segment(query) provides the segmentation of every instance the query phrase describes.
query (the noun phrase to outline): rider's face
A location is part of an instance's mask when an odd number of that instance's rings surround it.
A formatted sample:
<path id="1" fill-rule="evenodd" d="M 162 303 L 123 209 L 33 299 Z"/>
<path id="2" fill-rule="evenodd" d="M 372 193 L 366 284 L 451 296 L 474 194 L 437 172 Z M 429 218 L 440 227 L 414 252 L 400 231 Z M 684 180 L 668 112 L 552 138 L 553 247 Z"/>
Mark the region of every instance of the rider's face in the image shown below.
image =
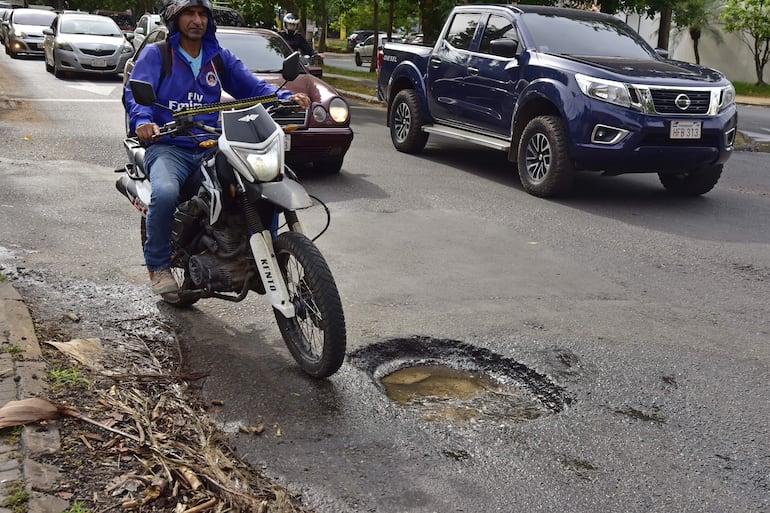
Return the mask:
<path id="1" fill-rule="evenodd" d="M 287 30 L 292 31 L 296 30 L 297 28 L 297 24 L 293 23 L 287 23 L 286 26 Z"/>
<path id="2" fill-rule="evenodd" d="M 198 40 L 202 39 L 206 31 L 208 22 L 208 10 L 201 6 L 191 6 L 180 12 L 177 23 L 178 29 L 183 36 L 194 40 Z"/>

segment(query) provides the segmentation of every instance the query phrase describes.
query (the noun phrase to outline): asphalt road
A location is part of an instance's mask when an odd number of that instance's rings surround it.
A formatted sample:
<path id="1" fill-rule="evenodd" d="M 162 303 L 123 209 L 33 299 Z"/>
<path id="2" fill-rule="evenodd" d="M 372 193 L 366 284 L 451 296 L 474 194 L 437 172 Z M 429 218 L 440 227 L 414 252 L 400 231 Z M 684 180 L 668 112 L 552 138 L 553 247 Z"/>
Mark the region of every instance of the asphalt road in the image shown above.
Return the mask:
<path id="1" fill-rule="evenodd" d="M 114 319 L 128 303 L 141 306 L 176 329 L 188 369 L 210 374 L 196 389 L 204 401 L 221 403 L 211 413 L 233 437 L 242 457 L 297 493 L 319 513 L 482 512 L 770 512 L 770 325 L 767 302 L 770 277 L 770 156 L 762 153 L 735 153 L 715 191 L 698 199 L 669 198 L 654 176 L 580 176 L 574 196 L 550 202 L 527 195 L 500 154 L 434 137 L 421 156 L 403 155 L 392 149 L 380 107 L 353 107 L 354 143 L 338 177 L 302 176 L 305 187 L 330 205 L 332 226 L 317 242 L 331 266 L 342 295 L 348 325 L 350 357 L 338 374 L 320 383 L 304 377 L 295 367 L 261 298 L 254 297 L 238 304 L 204 300 L 189 311 L 169 310 L 149 294 L 138 241 L 138 217 L 115 189 L 112 168 L 121 162 L 122 113 L 118 81 L 56 80 L 39 61 L 13 61 L 0 55 L 2 94 L 30 101 L 4 103 L 0 123 L 4 147 L 0 161 L 0 265 L 34 271 L 24 285 L 33 299 L 63 290 L 84 319 Z M 408 409 L 387 398 L 377 378 L 401 357 L 414 360 L 417 355 L 449 365 L 461 363 L 511 376 L 513 389 L 555 400 L 538 419 L 526 420 L 504 409 L 482 412 L 475 421 L 429 420 L 421 408 Z M 305 214 L 308 227 L 321 229 L 320 208 Z M 238 432 L 239 425 L 265 424 L 262 436 Z"/>

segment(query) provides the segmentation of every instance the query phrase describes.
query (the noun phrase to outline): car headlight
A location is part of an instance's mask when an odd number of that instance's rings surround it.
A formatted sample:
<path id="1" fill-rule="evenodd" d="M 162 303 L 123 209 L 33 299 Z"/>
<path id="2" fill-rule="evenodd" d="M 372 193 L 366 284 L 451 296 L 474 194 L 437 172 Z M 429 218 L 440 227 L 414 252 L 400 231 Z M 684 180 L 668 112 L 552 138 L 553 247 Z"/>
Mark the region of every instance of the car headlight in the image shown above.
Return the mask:
<path id="1" fill-rule="evenodd" d="M 72 48 L 68 42 L 64 41 L 57 41 L 54 46 L 58 49 L 68 51 L 72 51 Z"/>
<path id="2" fill-rule="evenodd" d="M 322 105 L 315 105 L 312 111 L 313 118 L 316 122 L 321 123 L 325 121 L 327 115 L 326 111 Z"/>
<path id="3" fill-rule="evenodd" d="M 121 47 L 121 53 L 133 53 L 134 50 L 132 45 L 129 43 L 123 43 L 123 45 Z"/>
<path id="4" fill-rule="evenodd" d="M 22 31 L 17 29 L 15 30 L 14 31 L 14 36 L 18 38 L 26 38 L 26 34 Z"/>
<path id="5" fill-rule="evenodd" d="M 720 111 L 726 108 L 735 103 L 736 95 L 734 87 L 731 83 L 729 85 L 721 89 L 721 96 L 719 108 Z"/>
<path id="6" fill-rule="evenodd" d="M 331 117 L 335 122 L 339 123 L 343 123 L 347 121 L 349 117 L 349 108 L 347 102 L 341 98 L 337 97 L 332 99 L 329 106 L 329 113 Z"/>
<path id="7" fill-rule="evenodd" d="M 237 148 L 233 148 L 238 157 L 245 163 L 252 176 L 259 182 L 268 182 L 272 181 L 279 176 L 281 170 L 281 166 L 279 157 L 281 153 L 282 149 L 275 149 L 274 146 L 282 144 L 281 138 L 277 137 L 263 152 L 255 152 Z"/>
<path id="8" fill-rule="evenodd" d="M 622 83 L 614 81 L 592 77 L 576 73 L 575 77 L 580 90 L 587 96 L 602 101 L 626 107 L 631 107 L 631 99 L 626 85 Z"/>

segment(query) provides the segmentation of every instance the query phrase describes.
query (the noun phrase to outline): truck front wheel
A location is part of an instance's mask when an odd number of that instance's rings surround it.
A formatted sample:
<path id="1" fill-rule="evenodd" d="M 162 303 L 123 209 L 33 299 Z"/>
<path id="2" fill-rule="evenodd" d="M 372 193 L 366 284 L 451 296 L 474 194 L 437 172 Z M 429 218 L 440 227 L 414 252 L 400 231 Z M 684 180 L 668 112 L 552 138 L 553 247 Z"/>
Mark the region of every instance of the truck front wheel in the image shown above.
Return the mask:
<path id="1" fill-rule="evenodd" d="M 391 137 L 394 147 L 399 151 L 407 153 L 419 153 L 426 145 L 429 135 L 421 130 L 424 123 L 417 93 L 409 88 L 399 92 L 394 99 L 390 111 L 390 118 L 389 122 Z"/>
<path id="2" fill-rule="evenodd" d="M 723 166 L 721 165 L 709 166 L 703 169 L 687 173 L 677 174 L 666 174 L 660 173 L 659 178 L 665 189 L 670 193 L 679 196 L 695 196 L 702 195 L 710 191 L 717 183 L 721 176 Z"/>
<path id="3" fill-rule="evenodd" d="M 569 156 L 566 130 L 562 121 L 559 117 L 550 115 L 535 117 L 526 125 L 519 143 L 518 154 L 518 170 L 523 188 L 530 194 L 541 197 L 557 196 L 567 193 L 571 188 L 574 181 L 574 170 Z"/>

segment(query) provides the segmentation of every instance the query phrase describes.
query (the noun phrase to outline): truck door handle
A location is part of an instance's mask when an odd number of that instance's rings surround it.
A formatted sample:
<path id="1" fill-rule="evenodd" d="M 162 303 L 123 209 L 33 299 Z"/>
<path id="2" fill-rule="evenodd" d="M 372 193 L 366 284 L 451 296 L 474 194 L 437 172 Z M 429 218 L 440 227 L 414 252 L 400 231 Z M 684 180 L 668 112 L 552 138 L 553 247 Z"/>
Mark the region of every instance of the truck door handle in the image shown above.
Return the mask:
<path id="1" fill-rule="evenodd" d="M 441 60 L 437 58 L 434 57 L 430 59 L 430 63 L 432 67 L 436 68 L 440 66 L 441 62 Z"/>
<path id="2" fill-rule="evenodd" d="M 479 71 L 477 68 L 472 67 L 468 67 L 467 70 L 469 75 L 478 75 Z"/>

